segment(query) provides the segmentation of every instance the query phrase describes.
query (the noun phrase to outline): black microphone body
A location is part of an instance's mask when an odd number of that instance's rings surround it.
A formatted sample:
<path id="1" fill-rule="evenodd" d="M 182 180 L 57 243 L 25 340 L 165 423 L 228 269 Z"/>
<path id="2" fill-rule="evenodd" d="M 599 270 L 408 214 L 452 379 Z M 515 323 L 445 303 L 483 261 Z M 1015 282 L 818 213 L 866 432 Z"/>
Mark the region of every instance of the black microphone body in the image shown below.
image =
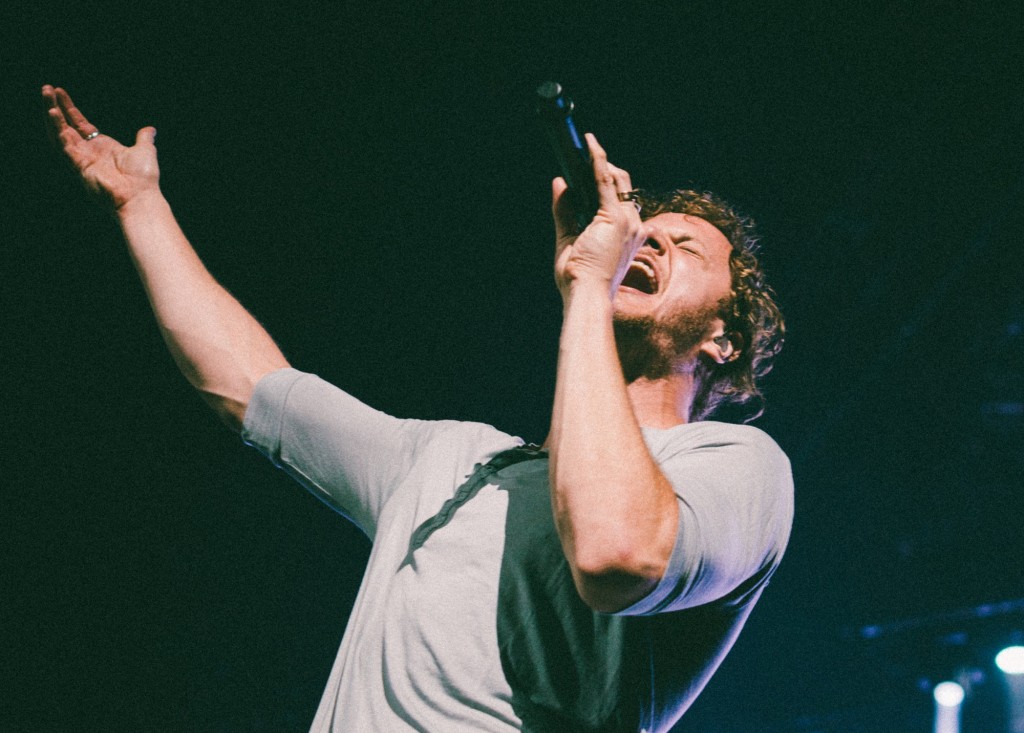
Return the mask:
<path id="1" fill-rule="evenodd" d="M 558 83 L 548 81 L 540 85 L 537 90 L 537 116 L 554 151 L 569 189 L 576 214 L 576 223 L 581 231 L 593 220 L 599 205 L 597 188 L 593 173 L 591 157 L 584 137 L 578 132 L 573 118 L 574 104 Z"/>

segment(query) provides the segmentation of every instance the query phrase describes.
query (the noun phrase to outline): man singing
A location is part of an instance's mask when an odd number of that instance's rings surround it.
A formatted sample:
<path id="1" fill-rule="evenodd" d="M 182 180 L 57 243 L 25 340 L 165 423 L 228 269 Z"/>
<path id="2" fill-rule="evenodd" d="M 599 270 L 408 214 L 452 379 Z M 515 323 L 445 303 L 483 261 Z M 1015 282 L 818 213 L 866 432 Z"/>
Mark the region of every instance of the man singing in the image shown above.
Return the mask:
<path id="1" fill-rule="evenodd" d="M 788 460 L 775 443 L 757 428 L 706 420 L 720 405 L 759 403 L 758 384 L 781 343 L 782 319 L 757 263 L 750 223 L 710 195 L 681 190 L 660 198 L 634 191 L 628 173 L 611 165 L 595 138 L 588 136 L 600 206 L 591 224 L 578 234 L 565 181 L 554 180 L 555 279 L 564 303 L 551 431 L 540 448 L 481 423 L 398 419 L 378 412 L 315 376 L 292 369 L 269 335 L 207 272 L 183 234 L 159 188 L 154 128 L 142 128 L 129 148 L 98 132 L 62 89 L 44 86 L 50 123 L 59 145 L 88 188 L 112 206 L 170 352 L 187 379 L 230 426 L 308 489 L 360 527 L 372 541 L 372 553 L 312 730 L 452 733 L 490 731 L 668 731 L 695 698 L 728 652 L 782 557 L 792 522 L 792 484 Z"/>

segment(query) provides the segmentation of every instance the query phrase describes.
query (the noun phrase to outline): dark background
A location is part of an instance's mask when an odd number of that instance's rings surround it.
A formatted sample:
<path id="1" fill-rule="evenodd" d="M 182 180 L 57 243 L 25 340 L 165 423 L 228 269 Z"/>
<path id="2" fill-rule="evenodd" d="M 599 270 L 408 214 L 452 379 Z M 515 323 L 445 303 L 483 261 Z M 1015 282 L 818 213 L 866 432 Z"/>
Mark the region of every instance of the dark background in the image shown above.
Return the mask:
<path id="1" fill-rule="evenodd" d="M 761 221 L 766 267 L 788 318 L 788 344 L 767 384 L 769 411 L 759 422 L 793 458 L 798 512 L 789 554 L 731 656 L 677 731 L 930 731 L 932 683 L 958 673 L 972 678 L 963 730 L 1003 731 L 1001 689 L 990 654 L 1023 630 L 1024 561 L 1024 474 L 1024 299 L 1021 292 L 1023 50 L 1019 4 L 866 0 L 857 4 L 708 1 L 661 3 L 356 3 L 319 1 L 276 3 L 5 4 L 0 10 L 3 110 L 2 209 L 3 438 L 0 519 L 0 730 L 305 731 L 325 683 L 367 555 L 366 539 L 222 428 L 177 373 L 161 342 L 111 217 L 91 204 L 47 143 L 37 91 L 44 82 L 65 86 L 102 131 L 127 142 L 146 123 L 157 126 L 164 191 L 209 269 L 268 327 L 290 359 L 393 415 L 486 421 L 535 441 L 545 437 L 561 308 L 550 274 L 549 180 L 557 171 L 531 116 L 533 88 L 546 78 L 561 81 L 577 100 L 578 120 L 643 187 L 690 185 L 715 190 Z"/>

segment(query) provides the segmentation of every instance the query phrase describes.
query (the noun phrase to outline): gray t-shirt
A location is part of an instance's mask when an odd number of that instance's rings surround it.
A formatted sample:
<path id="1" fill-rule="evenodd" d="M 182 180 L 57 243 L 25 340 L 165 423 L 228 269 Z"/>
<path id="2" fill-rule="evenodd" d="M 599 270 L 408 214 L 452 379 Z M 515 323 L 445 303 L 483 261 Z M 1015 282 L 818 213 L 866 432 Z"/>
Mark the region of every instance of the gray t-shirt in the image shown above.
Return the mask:
<path id="1" fill-rule="evenodd" d="M 432 733 L 532 731 L 667 731 L 691 703 L 728 651 L 782 556 L 792 522 L 793 496 L 789 462 L 775 443 L 757 428 L 713 422 L 685 424 L 667 430 L 643 429 L 646 444 L 679 496 L 679 532 L 665 577 L 647 597 L 617 614 L 594 613 L 578 598 L 556 533 L 550 506 L 547 455 L 523 448 L 523 441 L 480 423 L 396 419 L 372 409 L 315 376 L 285 368 L 265 376 L 257 386 L 244 421 L 243 438 L 364 531 L 372 541 L 371 557 L 311 731 L 426 731 Z M 498 455 L 506 467 L 478 470 Z"/>

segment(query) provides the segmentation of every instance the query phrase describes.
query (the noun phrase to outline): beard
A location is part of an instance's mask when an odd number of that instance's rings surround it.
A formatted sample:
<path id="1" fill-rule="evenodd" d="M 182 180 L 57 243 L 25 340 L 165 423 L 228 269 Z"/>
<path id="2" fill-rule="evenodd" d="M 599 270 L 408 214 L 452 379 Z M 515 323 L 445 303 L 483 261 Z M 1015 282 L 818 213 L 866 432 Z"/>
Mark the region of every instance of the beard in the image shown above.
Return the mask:
<path id="1" fill-rule="evenodd" d="M 660 379 L 682 371 L 692 371 L 698 346 L 710 335 L 713 321 L 718 315 L 718 308 L 712 307 L 699 310 L 680 310 L 661 320 L 648 315 L 638 316 L 615 313 L 613 317 L 613 328 L 620 361 L 628 384 L 642 378 L 650 380 Z"/>

